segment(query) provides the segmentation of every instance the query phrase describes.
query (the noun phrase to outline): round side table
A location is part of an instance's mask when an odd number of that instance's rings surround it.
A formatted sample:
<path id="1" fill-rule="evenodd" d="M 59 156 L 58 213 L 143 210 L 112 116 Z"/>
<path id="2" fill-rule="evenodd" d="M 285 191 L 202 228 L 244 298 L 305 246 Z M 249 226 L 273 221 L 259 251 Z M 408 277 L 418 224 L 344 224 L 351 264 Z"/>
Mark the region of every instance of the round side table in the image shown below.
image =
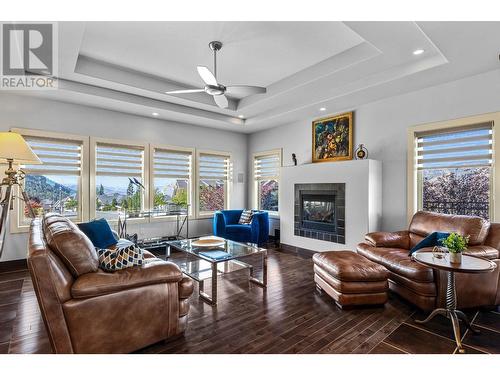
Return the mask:
<path id="1" fill-rule="evenodd" d="M 424 324 L 428 322 L 437 315 L 442 315 L 451 320 L 455 338 L 459 352 L 464 354 L 465 350 L 462 348 L 459 319 L 463 321 L 468 329 L 475 333 L 479 332 L 471 327 L 469 320 L 463 312 L 456 309 L 455 273 L 481 273 L 493 271 L 497 267 L 494 262 L 481 258 L 462 254 L 462 263 L 450 263 L 447 257 L 443 258 L 437 258 L 430 252 L 418 252 L 412 253 L 412 259 L 418 263 L 431 268 L 447 272 L 446 307 L 433 310 L 427 318 L 423 320 L 415 320 L 416 323 Z"/>

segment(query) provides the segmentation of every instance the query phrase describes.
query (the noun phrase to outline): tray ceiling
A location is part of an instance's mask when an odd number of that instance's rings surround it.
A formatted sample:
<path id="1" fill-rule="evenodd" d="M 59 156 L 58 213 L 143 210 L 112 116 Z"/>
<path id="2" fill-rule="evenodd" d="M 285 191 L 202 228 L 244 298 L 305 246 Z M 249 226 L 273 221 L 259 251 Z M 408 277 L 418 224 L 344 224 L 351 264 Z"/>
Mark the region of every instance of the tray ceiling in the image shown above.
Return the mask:
<path id="1" fill-rule="evenodd" d="M 77 103 L 151 117 L 154 111 L 160 119 L 249 133 L 303 119 L 310 119 L 326 114 L 317 112 L 324 106 L 329 114 L 349 110 L 369 102 L 499 68 L 496 35 L 500 35 L 500 22 L 205 22 L 59 22 L 59 89 L 54 91 L 24 92 L 20 94 L 41 96 L 49 99 Z M 267 86 L 267 93 L 244 98 L 232 97 L 227 109 L 219 109 L 206 93 L 187 95 L 166 95 L 165 91 L 202 86 L 196 71 L 196 65 L 205 65 L 212 69 L 212 56 L 207 43 L 218 39 L 225 45 L 218 57 L 219 80 L 224 84 L 245 84 Z M 425 51 L 419 55 L 412 54 L 417 48 Z"/>

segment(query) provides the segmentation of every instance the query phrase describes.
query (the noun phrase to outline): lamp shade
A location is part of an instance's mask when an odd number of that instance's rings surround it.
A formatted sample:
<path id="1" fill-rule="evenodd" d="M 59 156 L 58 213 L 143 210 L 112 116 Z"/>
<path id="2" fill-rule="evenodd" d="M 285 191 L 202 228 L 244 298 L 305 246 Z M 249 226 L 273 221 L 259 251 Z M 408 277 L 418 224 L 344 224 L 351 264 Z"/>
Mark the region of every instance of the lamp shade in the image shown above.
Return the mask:
<path id="1" fill-rule="evenodd" d="M 15 164 L 43 164 L 38 157 L 20 134 L 15 133 L 11 132 L 0 132 L 0 163 L 5 163 L 8 159 L 12 159 Z"/>

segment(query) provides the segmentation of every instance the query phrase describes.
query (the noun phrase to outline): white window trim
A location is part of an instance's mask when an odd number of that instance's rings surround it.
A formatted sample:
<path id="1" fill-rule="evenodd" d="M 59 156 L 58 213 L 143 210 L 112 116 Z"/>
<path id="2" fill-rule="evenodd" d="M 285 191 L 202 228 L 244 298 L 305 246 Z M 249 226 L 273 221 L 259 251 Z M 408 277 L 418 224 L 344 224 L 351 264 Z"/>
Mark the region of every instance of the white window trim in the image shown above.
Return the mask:
<path id="1" fill-rule="evenodd" d="M 259 209 L 259 195 L 258 182 L 255 178 L 255 159 L 259 157 L 265 156 L 269 156 L 278 155 L 279 159 L 279 165 L 280 169 L 278 179 L 278 211 L 267 211 L 270 217 L 279 218 L 280 214 L 281 180 L 281 175 L 283 149 L 279 148 L 280 149 L 275 149 L 253 153 L 251 162 L 252 180 L 251 186 L 252 194 L 252 203 L 253 209 Z"/>
<path id="2" fill-rule="evenodd" d="M 230 164 L 228 174 L 228 179 L 226 180 L 226 184 L 224 200 L 224 209 L 230 209 L 231 205 L 230 200 L 232 193 L 232 181 L 233 183 L 232 174 L 233 174 L 232 165 L 233 161 L 231 152 L 222 151 L 208 150 L 201 150 L 197 149 L 196 152 L 195 183 L 196 181 L 195 192 L 195 206 L 196 218 L 201 219 L 212 218 L 214 214 L 212 213 L 208 213 L 200 212 L 199 207 L 199 192 L 200 194 L 199 181 L 200 181 L 199 174 L 200 166 L 199 168 L 200 154 L 207 154 L 221 156 L 225 156 L 229 158 L 229 162 Z"/>
<path id="3" fill-rule="evenodd" d="M 497 128 L 500 123 L 500 112 L 489 113 L 451 120 L 418 125 L 408 128 L 407 145 L 407 220 L 410 222 L 414 214 L 418 209 L 418 196 L 419 192 L 417 180 L 417 168 L 416 145 L 417 134 L 423 132 L 445 130 L 451 128 L 457 128 L 474 124 L 489 122 L 493 123 L 492 130 L 493 146 L 493 151 L 491 205 L 491 214 L 490 221 L 493 222 L 500 217 L 500 190 L 498 187 L 500 183 L 500 163 L 496 163 L 496 148 Z"/>
<path id="4" fill-rule="evenodd" d="M 150 179 L 150 190 L 149 195 L 150 197 L 149 206 L 152 210 L 154 207 L 154 192 L 155 188 L 154 183 L 154 150 L 159 149 L 169 151 L 174 151 L 187 152 L 191 153 L 191 168 L 192 168 L 189 182 L 190 186 L 190 197 L 189 195 L 191 212 L 189 216 L 189 220 L 194 220 L 196 217 L 196 209 L 195 205 L 196 189 L 195 182 L 197 153 L 195 148 L 158 144 L 149 144 L 149 170 L 151 174 Z M 171 216 L 155 217 L 150 218 L 150 222 L 167 221 L 176 221 L 176 215 Z"/>
<path id="5" fill-rule="evenodd" d="M 143 147 L 144 150 L 143 155 L 143 173 L 142 182 L 145 188 L 144 191 L 144 210 L 149 210 L 150 204 L 150 187 L 149 183 L 150 173 L 150 160 L 149 142 L 144 142 L 134 141 L 112 138 L 114 139 L 94 137 L 90 137 L 90 180 L 90 189 L 89 193 L 90 205 L 89 218 L 92 220 L 96 218 L 96 155 L 96 147 L 98 143 L 105 143 L 110 145 L 123 146 Z M 142 222 L 149 222 L 149 218 L 135 218 L 131 219 L 127 219 L 127 223 Z M 118 217 L 116 220 L 107 220 L 111 223 L 115 223 L 118 221 Z"/>
<path id="6" fill-rule="evenodd" d="M 78 135 L 65 133 L 36 130 L 21 128 L 13 128 L 10 130 L 23 136 L 30 136 L 35 137 L 77 141 L 82 143 L 81 173 L 79 195 L 79 207 L 81 214 L 81 221 L 89 221 L 89 204 L 88 200 L 89 194 L 89 137 Z M 20 225 L 20 215 L 21 203 L 19 199 L 14 199 L 14 208 L 12 214 L 10 225 L 10 233 L 24 233 L 29 231 L 29 225 Z M 19 190 L 17 186 L 13 190 L 13 194 L 19 197 Z"/>

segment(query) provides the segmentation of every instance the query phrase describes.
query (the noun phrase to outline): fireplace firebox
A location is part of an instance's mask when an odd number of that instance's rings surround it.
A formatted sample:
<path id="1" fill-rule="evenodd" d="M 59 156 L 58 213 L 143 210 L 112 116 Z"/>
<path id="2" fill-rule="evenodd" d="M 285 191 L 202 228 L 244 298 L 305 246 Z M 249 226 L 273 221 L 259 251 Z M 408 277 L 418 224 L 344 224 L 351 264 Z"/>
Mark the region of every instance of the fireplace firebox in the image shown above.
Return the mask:
<path id="1" fill-rule="evenodd" d="M 336 233 L 335 195 L 328 192 L 301 191 L 300 195 L 301 207 L 300 217 L 302 228 L 322 231 L 332 233 Z"/>
<path id="2" fill-rule="evenodd" d="M 337 183 L 320 183 L 316 184 L 295 184 L 295 215 L 294 220 L 295 224 L 294 231 L 294 235 L 321 240 L 340 243 L 345 243 L 345 184 Z"/>

